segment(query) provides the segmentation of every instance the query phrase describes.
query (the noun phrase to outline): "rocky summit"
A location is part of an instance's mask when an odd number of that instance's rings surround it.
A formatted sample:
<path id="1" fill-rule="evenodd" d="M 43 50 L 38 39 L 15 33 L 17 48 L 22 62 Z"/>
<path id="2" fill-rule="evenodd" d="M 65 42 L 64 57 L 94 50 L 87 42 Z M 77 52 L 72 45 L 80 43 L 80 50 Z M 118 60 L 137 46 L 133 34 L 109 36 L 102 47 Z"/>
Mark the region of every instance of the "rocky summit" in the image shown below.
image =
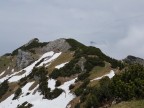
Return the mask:
<path id="1" fill-rule="evenodd" d="M 144 65 L 144 59 L 130 55 L 128 56 L 123 60 L 126 62 L 131 64 L 135 64 L 137 63 L 143 65 Z"/>
<path id="2" fill-rule="evenodd" d="M 106 55 L 98 48 L 91 46 L 87 46 L 73 39 L 65 39 L 63 38 L 52 41 L 46 42 L 40 42 L 38 38 L 34 38 L 27 43 L 11 52 L 4 55 L 0 57 L 0 108 L 99 108 L 118 108 L 122 104 L 121 106 L 128 105 L 124 103 L 128 103 L 134 106 L 138 106 L 140 101 L 143 107 L 144 91 L 144 69 L 143 65 L 144 63 L 143 59 L 133 56 L 129 56 L 123 60 L 117 60 Z"/>

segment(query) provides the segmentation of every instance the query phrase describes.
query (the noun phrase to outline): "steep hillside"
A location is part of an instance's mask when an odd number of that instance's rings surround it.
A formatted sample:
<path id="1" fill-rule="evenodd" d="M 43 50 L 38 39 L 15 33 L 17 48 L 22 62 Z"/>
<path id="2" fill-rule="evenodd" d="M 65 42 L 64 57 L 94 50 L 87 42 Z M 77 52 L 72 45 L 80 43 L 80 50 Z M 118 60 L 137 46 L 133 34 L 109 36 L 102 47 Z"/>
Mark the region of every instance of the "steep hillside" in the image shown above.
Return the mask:
<path id="1" fill-rule="evenodd" d="M 129 78 L 123 76 L 130 76 L 131 71 L 125 72 L 123 71 L 130 68 L 125 63 L 112 58 L 106 55 L 98 48 L 90 46 L 86 46 L 77 41 L 73 39 L 58 39 L 54 41 L 46 42 L 41 42 L 35 38 L 30 41 L 26 44 L 13 51 L 12 53 L 6 54 L 0 57 L 0 93 L 0 108 L 47 108 L 48 106 L 51 108 L 92 108 L 103 107 L 107 105 L 111 106 L 110 105 L 115 102 L 115 103 L 125 101 L 124 95 L 119 94 L 115 91 L 122 90 L 116 86 L 121 80 L 122 84 L 118 87 L 127 87 L 123 83 L 127 83 L 131 88 L 131 83 L 127 82 L 125 80 L 129 80 L 134 81 L 130 78 L 138 79 L 136 78 L 140 76 L 133 73 L 133 75 Z M 129 100 L 133 98 L 140 98 L 138 94 L 137 97 L 134 92 L 132 96 L 130 94 L 126 100 Z M 143 75 L 143 68 L 141 68 L 141 75 Z M 136 83 L 132 83 L 133 84 L 137 87 Z M 139 81 L 143 81 L 142 77 Z M 129 91 L 125 90 L 125 94 Z M 138 67 L 134 70 L 137 71 Z M 138 91 L 140 93 L 144 92 Z M 120 93 L 123 91 L 119 91 Z"/>

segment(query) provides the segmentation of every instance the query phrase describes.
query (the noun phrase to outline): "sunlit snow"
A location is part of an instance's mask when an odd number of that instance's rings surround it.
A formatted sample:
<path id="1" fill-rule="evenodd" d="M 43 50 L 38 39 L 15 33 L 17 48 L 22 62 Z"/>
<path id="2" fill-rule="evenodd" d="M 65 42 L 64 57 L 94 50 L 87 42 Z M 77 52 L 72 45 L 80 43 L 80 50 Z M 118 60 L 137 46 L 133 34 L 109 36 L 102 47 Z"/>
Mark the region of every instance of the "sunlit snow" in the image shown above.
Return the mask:
<path id="1" fill-rule="evenodd" d="M 44 54 L 36 61 L 27 67 L 22 70 L 21 70 L 17 72 L 13 72 L 13 74 L 9 75 L 8 75 L 5 77 L 0 79 L 0 82 L 2 82 L 7 79 L 10 78 L 9 81 L 10 82 L 14 82 L 20 80 L 21 78 L 26 76 L 30 74 L 31 71 L 35 65 L 37 63 L 41 60 L 47 58 L 46 61 L 44 61 L 39 65 L 43 64 L 41 65 L 48 63 L 48 62 L 52 62 L 54 60 L 59 56 L 60 56 L 61 52 L 59 53 L 54 53 L 53 51 L 49 51 L 51 52 L 48 52 Z M 23 70 L 27 71 L 22 75 L 18 76 L 13 76 L 16 75 L 18 73 L 22 72 Z M 9 70 L 9 67 L 8 68 Z"/>
<path id="2" fill-rule="evenodd" d="M 56 53 L 51 57 L 49 59 L 49 57 L 44 60 L 39 66 L 43 66 L 43 64 L 47 64 L 47 63 L 51 62 L 61 55 L 61 51 L 60 53 Z"/>
<path id="3" fill-rule="evenodd" d="M 48 82 L 48 87 L 52 89 L 50 90 L 54 90 L 55 88 L 55 86 L 56 80 L 52 79 L 49 79 Z"/>
<path id="4" fill-rule="evenodd" d="M 55 53 L 55 55 L 53 51 L 45 53 L 42 57 L 33 63 L 29 66 L 24 69 L 22 69 L 26 71 L 23 75 L 19 76 L 15 76 L 9 79 L 10 82 L 14 82 L 20 80 L 21 78 L 26 76 L 29 75 L 33 68 L 36 64 L 37 63 L 42 59 L 46 58 L 46 57 L 50 58 L 46 61 L 44 61 L 39 65 L 43 64 L 42 65 L 47 62 L 50 62 L 58 57 L 61 53 Z"/>
<path id="5" fill-rule="evenodd" d="M 39 92 L 35 92 L 37 93 L 33 95 L 32 92 L 33 94 L 33 92 L 37 87 L 31 91 L 29 91 L 29 87 L 33 84 L 33 82 L 31 83 L 27 83 L 22 89 L 23 94 L 24 95 L 20 96 L 20 98 L 16 100 L 12 100 L 12 97 L 13 99 L 14 95 L 12 95 L 5 100 L 0 104 L 0 108 L 16 108 L 18 104 L 21 104 L 25 102 L 26 101 L 34 105 L 33 106 L 32 108 L 49 108 L 47 107 L 52 108 L 66 108 L 67 104 L 74 98 L 76 97 L 71 93 L 70 92 L 69 87 L 72 83 L 73 85 L 76 79 L 74 79 L 69 81 L 68 81 L 64 83 L 64 84 L 57 88 L 60 88 L 64 90 L 64 91 L 60 96 L 55 99 L 51 100 L 43 99 L 43 98 L 42 94 L 41 96 Z M 27 92 L 31 93 L 28 96 L 27 94 L 26 96 Z"/>
<path id="6" fill-rule="evenodd" d="M 0 103 L 0 108 L 16 108 L 17 106 L 18 105 L 23 103 L 27 101 L 28 102 L 34 105 L 33 106 L 32 108 L 48 108 L 46 107 L 53 108 L 66 108 L 66 107 L 70 101 L 76 96 L 71 93 L 70 92 L 69 87 L 70 85 L 75 83 L 76 77 L 75 79 L 65 82 L 65 83 L 58 87 L 59 88 L 63 89 L 64 91 L 60 96 L 52 100 L 43 99 L 43 95 L 41 95 L 41 93 L 37 91 L 36 92 L 34 95 L 33 92 L 37 89 L 39 85 L 32 90 L 30 92 L 29 89 L 34 82 L 27 83 L 22 89 L 22 95 L 16 100 L 12 100 L 14 96 L 14 94 L 13 94 L 7 98 L 7 99 Z M 48 52 L 43 55 L 42 56 L 42 57 L 24 69 L 23 70 L 25 70 L 25 73 L 19 76 L 13 76 L 17 74 L 18 73 L 23 71 L 21 70 L 18 72 L 14 72 L 14 69 L 12 69 L 13 74 L 7 76 L 1 79 L 0 80 L 1 82 L 5 80 L 6 79 L 10 78 L 9 81 L 9 82 L 13 82 L 17 81 L 23 77 L 29 75 L 36 63 L 43 59 L 45 60 L 38 66 L 41 66 L 45 64 L 48 65 L 58 57 L 61 55 L 61 51 L 60 53 L 55 53 L 51 51 L 52 52 Z M 49 79 L 48 82 L 48 87 L 52 89 L 50 90 L 54 90 L 56 88 L 55 86 L 56 80 L 52 79 Z M 59 69 L 66 65 L 69 62 L 67 62 L 56 66 L 55 68 Z M 3 71 L 0 75 L 4 74 L 4 72 Z"/>

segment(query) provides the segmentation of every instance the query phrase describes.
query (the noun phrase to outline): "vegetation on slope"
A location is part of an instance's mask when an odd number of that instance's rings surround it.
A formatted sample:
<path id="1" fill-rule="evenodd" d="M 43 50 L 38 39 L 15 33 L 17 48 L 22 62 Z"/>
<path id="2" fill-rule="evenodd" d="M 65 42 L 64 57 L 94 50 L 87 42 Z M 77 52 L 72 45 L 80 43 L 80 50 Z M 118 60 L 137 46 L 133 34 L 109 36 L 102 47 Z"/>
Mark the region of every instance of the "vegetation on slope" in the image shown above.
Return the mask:
<path id="1" fill-rule="evenodd" d="M 47 75 L 48 73 L 45 67 L 43 66 L 39 68 L 33 68 L 32 72 L 31 73 L 28 77 L 29 79 L 33 79 L 39 81 L 39 91 L 42 92 L 40 93 L 44 95 L 44 98 L 49 99 L 53 99 L 58 97 L 63 91 L 62 89 L 55 88 L 52 92 L 50 88 L 48 88 L 48 79 Z"/>
<path id="2" fill-rule="evenodd" d="M 71 39 L 67 39 L 67 42 L 73 47 L 69 50 L 75 51 L 74 58 L 67 64 L 62 68 L 60 69 L 54 69 L 52 73 L 51 72 L 50 77 L 55 79 L 61 76 L 62 77 L 70 77 L 71 75 L 82 73 L 82 74 L 82 77 L 80 76 L 79 77 L 80 80 L 81 78 L 85 76 L 89 75 L 89 72 L 96 66 L 104 67 L 105 65 L 105 61 L 109 63 L 110 63 L 112 68 L 117 68 L 122 69 L 124 68 L 124 64 L 120 61 L 118 61 L 109 57 L 102 53 L 100 49 L 99 48 L 91 47 L 93 46 L 88 47 L 83 45 L 83 44 L 80 43 L 75 40 Z M 86 59 L 86 62 L 84 63 L 85 73 L 83 73 L 82 72 L 81 68 L 82 67 L 78 65 L 79 60 L 82 58 L 82 57 Z M 83 79 L 85 79 L 84 77 Z"/>
<path id="3" fill-rule="evenodd" d="M 78 61 L 78 59 L 74 59 L 72 60 L 62 68 L 58 69 L 54 69 L 53 71 L 50 75 L 51 78 L 55 79 L 59 77 L 60 76 L 66 77 L 66 76 L 70 77 L 70 76 L 75 74 L 81 72 L 80 67 L 76 64 Z"/>
<path id="4" fill-rule="evenodd" d="M 94 55 L 98 57 L 100 58 L 98 59 L 100 59 L 107 62 L 111 63 L 112 66 L 110 67 L 115 68 L 119 67 L 121 70 L 124 66 L 122 62 L 115 59 L 111 58 L 107 56 L 103 53 L 102 52 L 99 48 L 95 48 L 95 47 L 90 46 L 83 49 L 79 50 L 76 51 L 75 55 L 76 57 L 80 56 L 84 56 L 93 55 L 94 57 Z"/>
<path id="5" fill-rule="evenodd" d="M 111 106 L 111 108 L 143 108 L 144 106 L 144 100 L 133 100 L 131 101 L 125 101 Z"/>
<path id="6" fill-rule="evenodd" d="M 11 60 L 9 60 L 11 59 L 5 56 L 1 56 L 3 57 L 0 57 L 0 71 L 2 71 L 8 67 L 10 63 Z"/>
<path id="7" fill-rule="evenodd" d="M 23 103 L 22 104 L 17 106 L 17 108 L 31 108 L 33 105 L 29 103 L 27 101 Z"/>
<path id="8" fill-rule="evenodd" d="M 117 103 L 123 101 L 131 100 L 136 99 L 144 99 L 144 67 L 140 65 L 135 65 L 131 66 L 121 74 L 119 75 L 114 76 L 111 80 L 107 77 L 104 78 L 100 80 L 100 85 L 98 86 L 90 87 L 86 86 L 84 90 L 83 90 L 81 86 L 75 91 L 75 93 L 77 96 L 81 96 L 81 103 L 80 102 L 77 106 L 81 104 L 85 104 L 85 107 L 88 108 L 92 107 L 95 108 L 102 106 L 106 105 L 104 104 L 109 104 L 109 105 L 114 101 Z M 79 91 L 79 92 L 76 91 L 80 90 Z"/>
<path id="9" fill-rule="evenodd" d="M 9 88 L 8 81 L 6 80 L 0 84 L 0 99 L 1 99 L 3 95 L 7 92 Z"/>
<path id="10" fill-rule="evenodd" d="M 18 88 L 15 92 L 13 99 L 14 100 L 18 99 L 18 98 L 22 92 L 22 89 L 20 88 Z"/>
<path id="11" fill-rule="evenodd" d="M 69 44 L 71 47 L 71 49 L 69 50 L 74 51 L 78 49 L 82 49 L 86 48 L 86 46 L 79 42 L 73 39 L 66 39 L 66 40 Z"/>

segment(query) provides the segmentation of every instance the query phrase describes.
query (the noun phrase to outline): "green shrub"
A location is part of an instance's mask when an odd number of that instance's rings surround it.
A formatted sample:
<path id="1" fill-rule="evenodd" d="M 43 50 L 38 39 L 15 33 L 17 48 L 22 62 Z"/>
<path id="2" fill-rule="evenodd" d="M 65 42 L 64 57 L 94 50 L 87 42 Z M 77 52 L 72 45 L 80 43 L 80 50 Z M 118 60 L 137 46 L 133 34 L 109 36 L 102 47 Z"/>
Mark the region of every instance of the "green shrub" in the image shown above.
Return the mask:
<path id="1" fill-rule="evenodd" d="M 89 91 L 89 95 L 87 99 L 83 98 L 81 98 L 85 100 L 83 101 L 86 101 L 86 108 L 93 107 L 99 107 L 105 104 L 105 103 L 109 103 L 113 101 L 114 100 L 118 101 L 117 102 L 121 101 L 125 101 L 135 99 L 144 99 L 144 67 L 136 64 L 131 66 L 126 70 L 122 73 L 119 75 L 115 75 L 111 80 L 107 77 L 101 79 L 99 84 L 101 85 L 99 86 L 94 87 Z"/>
<path id="2" fill-rule="evenodd" d="M 22 92 L 21 88 L 18 88 L 16 91 L 14 96 L 12 100 L 14 100 L 18 98 Z"/>
<path id="3" fill-rule="evenodd" d="M 21 87 L 25 86 L 27 83 L 27 79 L 29 79 L 25 76 L 26 77 L 21 78 L 18 83 Z"/>
<path id="4" fill-rule="evenodd" d="M 77 65 L 77 63 L 79 59 L 75 58 L 72 60 L 62 68 L 58 69 L 54 69 L 52 73 L 48 76 L 51 76 L 49 77 L 55 79 L 61 76 L 64 77 L 71 77 L 69 76 L 73 75 L 77 73 L 80 73 L 81 71 L 80 67 Z"/>
<path id="5" fill-rule="evenodd" d="M 75 87 L 74 84 L 72 84 L 69 86 L 69 90 L 71 90 Z"/>
<path id="6" fill-rule="evenodd" d="M 38 68 L 33 68 L 33 69 L 31 73 L 28 77 L 28 78 L 32 79 L 30 78 L 34 78 L 34 76 L 40 77 L 39 78 L 39 91 L 40 91 L 43 96 L 44 94 L 44 98 L 49 99 L 53 99 L 58 97 L 63 91 L 62 89 L 57 89 L 59 88 L 54 89 L 51 93 L 51 89 L 49 88 L 48 87 L 48 79 L 47 75 L 48 73 L 45 67 L 43 66 Z M 60 81 L 57 81 L 56 83 L 56 87 L 57 86 L 61 84 Z"/>
<path id="7" fill-rule="evenodd" d="M 51 93 L 52 98 L 51 99 L 57 98 L 63 91 L 62 89 L 55 88 Z"/>
<path id="8" fill-rule="evenodd" d="M 33 105 L 29 103 L 27 101 L 23 103 L 22 104 L 17 106 L 17 108 L 31 108 Z"/>
<path id="9" fill-rule="evenodd" d="M 90 81 L 89 79 L 85 79 L 81 86 L 74 91 L 75 95 L 78 96 L 82 95 L 86 89 L 86 88 Z"/>
<path id="10" fill-rule="evenodd" d="M 57 80 L 55 86 L 56 87 L 60 86 L 61 85 L 61 81 Z"/>
<path id="11" fill-rule="evenodd" d="M 3 95 L 7 92 L 9 88 L 8 81 L 6 79 L 4 82 L 0 84 L 0 99 L 1 99 Z"/>
<path id="12" fill-rule="evenodd" d="M 78 76 L 78 80 L 84 80 L 89 77 L 89 73 L 85 72 L 79 75 Z"/>
<path id="13" fill-rule="evenodd" d="M 86 46 L 77 41 L 73 39 L 66 39 L 66 41 L 70 44 L 71 48 L 71 49 L 69 50 L 74 51 L 78 49 L 84 49 Z"/>
<path id="14" fill-rule="evenodd" d="M 56 69 L 53 70 L 53 71 L 49 76 L 54 79 L 59 78 L 57 77 L 61 76 L 61 74 L 60 70 Z"/>
<path id="15" fill-rule="evenodd" d="M 79 103 L 77 104 L 76 104 L 74 108 L 80 108 L 80 103 Z"/>

